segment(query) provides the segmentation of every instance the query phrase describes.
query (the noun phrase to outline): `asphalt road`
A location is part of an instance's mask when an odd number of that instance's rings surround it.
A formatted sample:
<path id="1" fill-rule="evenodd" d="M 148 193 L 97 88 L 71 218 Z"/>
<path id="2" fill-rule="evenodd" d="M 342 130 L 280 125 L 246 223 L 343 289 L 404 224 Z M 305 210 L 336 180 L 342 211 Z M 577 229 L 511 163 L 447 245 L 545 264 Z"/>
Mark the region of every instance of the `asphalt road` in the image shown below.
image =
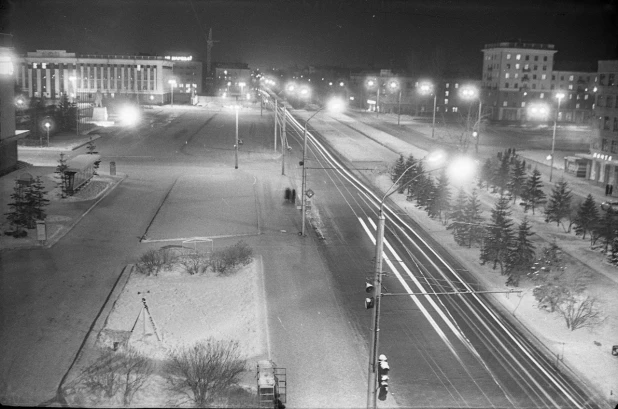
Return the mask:
<path id="1" fill-rule="evenodd" d="M 391 391 L 398 405 L 410 407 L 578 407 L 588 404 L 593 407 L 579 386 L 562 376 L 548 360 L 480 295 L 456 296 L 383 297 L 379 353 L 385 353 L 389 358 L 391 370 Z M 325 238 L 321 250 L 332 273 L 341 300 L 351 321 L 369 343 L 370 313 L 364 310 L 364 279 L 372 274 L 373 266 L 376 208 L 367 194 L 359 193 L 358 183 L 352 183 L 333 170 L 312 173 L 310 186 L 317 186 L 315 203 L 319 209 Z M 386 269 L 385 285 L 388 292 L 396 293 L 434 291 L 459 291 L 480 288 L 470 276 L 461 276 L 462 268 L 425 234 L 415 235 L 420 229 L 408 217 L 401 223 L 390 212 L 385 239 L 392 247 L 386 246 L 385 254 L 392 262 Z M 349 127 L 333 124 L 341 127 L 341 132 L 349 132 Z M 322 160 L 324 168 L 330 165 Z M 368 144 L 367 150 L 375 148 Z"/>

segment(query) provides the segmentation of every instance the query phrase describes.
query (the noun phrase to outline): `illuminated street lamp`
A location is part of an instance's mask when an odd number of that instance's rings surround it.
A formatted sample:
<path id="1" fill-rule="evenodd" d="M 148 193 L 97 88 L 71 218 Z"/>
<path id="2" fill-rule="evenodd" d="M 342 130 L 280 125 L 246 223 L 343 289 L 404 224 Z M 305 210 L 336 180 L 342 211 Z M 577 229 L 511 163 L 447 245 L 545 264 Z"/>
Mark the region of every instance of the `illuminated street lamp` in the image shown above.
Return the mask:
<path id="1" fill-rule="evenodd" d="M 471 159 L 462 157 L 449 161 L 448 165 L 433 168 L 420 173 L 407 182 L 398 189 L 392 189 L 397 186 L 404 175 L 411 169 L 415 168 L 418 165 L 415 164 L 405 169 L 399 177 L 387 191 L 380 202 L 376 239 L 374 281 L 375 300 L 373 305 L 374 313 L 372 316 L 372 327 L 368 378 L 367 401 L 367 408 L 376 408 L 376 392 L 378 389 L 377 381 L 378 363 L 379 335 L 381 294 L 382 289 L 382 264 L 385 220 L 384 211 L 384 204 L 387 198 L 394 193 L 406 187 L 423 175 L 447 168 L 460 174 L 474 172 L 474 166 Z M 441 162 L 445 159 L 443 152 L 429 154 L 420 161 L 426 159 L 432 162 Z"/>
<path id="2" fill-rule="evenodd" d="M 392 93 L 398 91 L 398 120 L 397 124 L 400 125 L 400 114 L 401 94 L 401 88 L 398 80 L 390 80 L 388 84 L 389 89 Z"/>
<path id="3" fill-rule="evenodd" d="M 324 106 L 319 109 L 305 121 L 303 132 L 303 153 L 301 165 L 303 166 L 302 173 L 301 204 L 302 222 L 300 235 L 304 237 L 305 236 L 306 202 L 305 195 L 309 198 L 313 196 L 313 192 L 309 190 L 306 190 L 306 162 L 307 140 L 307 126 L 309 121 L 316 115 L 323 110 L 326 109 L 330 112 L 342 112 L 345 108 L 345 103 L 337 98 L 333 98 Z"/>
<path id="4" fill-rule="evenodd" d="M 432 128 L 432 132 L 431 136 L 433 140 L 435 133 L 435 125 L 436 111 L 437 95 L 434 91 L 434 87 L 433 83 L 429 82 L 424 82 L 419 85 L 419 93 L 422 95 L 430 95 L 433 93 L 434 97 L 433 110 Z"/>
<path id="5" fill-rule="evenodd" d="M 69 79 L 72 82 L 73 86 L 73 91 L 72 95 L 74 100 L 76 113 L 76 135 L 79 136 L 79 109 L 77 99 L 77 83 L 76 85 L 77 77 L 75 76 L 70 76 Z"/>
<path id="6" fill-rule="evenodd" d="M 167 81 L 170 85 L 171 93 L 171 105 L 173 108 L 173 102 L 174 88 L 177 84 L 175 79 L 171 79 Z"/>
<path id="7" fill-rule="evenodd" d="M 460 97 L 466 100 L 471 100 L 478 99 L 479 105 L 478 120 L 476 126 L 475 151 L 478 155 L 478 149 L 480 137 L 481 114 L 482 110 L 482 103 L 479 90 L 475 87 L 470 85 L 463 85 L 460 89 L 459 93 Z M 470 111 L 468 111 L 468 119 L 469 117 Z M 474 129 L 473 134 L 474 136 Z"/>
<path id="8" fill-rule="evenodd" d="M 241 90 L 240 93 L 242 99 L 243 91 L 243 90 L 246 85 L 246 83 L 244 82 L 239 82 L 239 84 L 238 84 Z"/>
<path id="9" fill-rule="evenodd" d="M 238 151 L 239 147 L 238 128 L 238 115 L 239 107 L 237 103 L 234 107 L 235 109 L 235 146 L 234 144 L 235 150 L 235 169 L 238 169 Z"/>
<path id="10" fill-rule="evenodd" d="M 379 108 L 380 88 L 380 84 L 379 80 L 375 79 L 370 79 L 366 81 L 366 85 L 368 89 L 372 89 L 375 87 L 377 87 L 376 110 L 376 117 L 379 117 Z"/>
<path id="11" fill-rule="evenodd" d="M 561 92 L 556 92 L 555 97 L 558 101 L 557 109 L 554 116 L 554 122 L 552 138 L 551 156 L 550 161 L 550 174 L 549 181 L 552 182 L 553 170 L 555 151 L 555 141 L 556 133 L 557 119 L 559 112 L 561 101 L 561 99 L 565 97 L 565 93 Z"/>
<path id="12" fill-rule="evenodd" d="M 527 105 L 527 115 L 528 119 L 545 120 L 549 119 L 550 110 L 549 105 L 544 102 L 533 102 Z"/>
<path id="13" fill-rule="evenodd" d="M 50 129 L 52 125 L 50 121 L 48 120 L 47 119 L 44 123 L 44 126 L 46 130 L 47 134 L 47 147 L 49 147 L 49 135 Z"/>

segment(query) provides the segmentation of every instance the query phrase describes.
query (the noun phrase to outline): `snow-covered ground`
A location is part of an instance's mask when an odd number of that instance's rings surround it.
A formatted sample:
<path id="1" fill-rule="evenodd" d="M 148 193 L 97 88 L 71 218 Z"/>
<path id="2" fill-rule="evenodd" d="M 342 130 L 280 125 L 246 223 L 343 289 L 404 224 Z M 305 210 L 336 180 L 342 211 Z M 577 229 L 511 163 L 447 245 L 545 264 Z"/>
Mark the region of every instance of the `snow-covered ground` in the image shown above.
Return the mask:
<path id="1" fill-rule="evenodd" d="M 261 280 L 261 261 L 258 257 L 254 262 L 235 273 L 223 276 L 210 272 L 190 275 L 180 266 L 162 271 L 156 276 L 145 276 L 134 269 L 121 294 L 116 301 L 103 329 L 98 336 L 96 347 L 112 348 L 115 342 L 124 342 L 160 364 L 172 350 L 212 337 L 217 340 L 239 342 L 241 354 L 247 361 L 247 370 L 243 377 L 242 387 L 255 390 L 255 370 L 257 361 L 267 356 L 266 329 Z M 143 407 L 158 407 L 181 403 L 179 397 L 170 392 L 159 366 L 149 381 L 133 400 L 132 405 Z M 108 405 L 114 401 L 94 401 L 91 393 L 84 392 L 79 396 L 68 390 L 67 399 L 70 403 Z M 145 298 L 152 320 L 147 314 L 145 323 L 142 298 Z M 96 351 L 86 351 L 89 360 L 96 356 Z"/>

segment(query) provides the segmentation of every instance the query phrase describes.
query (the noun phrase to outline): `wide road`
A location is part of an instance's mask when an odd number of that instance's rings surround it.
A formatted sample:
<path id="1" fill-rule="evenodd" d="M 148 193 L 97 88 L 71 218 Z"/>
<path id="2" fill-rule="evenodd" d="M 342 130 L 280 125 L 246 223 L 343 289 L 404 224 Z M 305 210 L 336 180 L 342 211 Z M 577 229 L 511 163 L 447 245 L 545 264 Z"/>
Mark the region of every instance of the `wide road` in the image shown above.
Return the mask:
<path id="1" fill-rule="evenodd" d="M 559 373 L 552 364 L 493 307 L 484 295 L 468 294 L 452 296 L 396 296 L 383 298 L 379 353 L 388 355 L 391 369 L 391 392 L 398 405 L 408 407 L 494 407 L 539 408 L 594 407 L 580 387 Z M 364 309 L 365 279 L 372 276 L 377 217 L 376 200 L 369 189 L 344 172 L 327 169 L 311 171 L 309 187 L 316 192 L 314 203 L 319 212 L 324 238 L 321 250 L 327 260 L 343 304 L 352 321 L 369 343 L 371 313 Z M 481 287 L 469 276 L 462 275 L 462 268 L 436 243 L 398 209 L 387 207 L 387 227 L 385 237 L 385 292 L 396 293 L 444 292 L 477 290 Z M 334 160 L 324 159 L 326 149 L 311 142 L 314 167 L 332 168 L 342 166 Z M 350 128 L 329 122 L 324 131 L 352 138 Z M 367 150 L 378 148 L 368 144 Z"/>

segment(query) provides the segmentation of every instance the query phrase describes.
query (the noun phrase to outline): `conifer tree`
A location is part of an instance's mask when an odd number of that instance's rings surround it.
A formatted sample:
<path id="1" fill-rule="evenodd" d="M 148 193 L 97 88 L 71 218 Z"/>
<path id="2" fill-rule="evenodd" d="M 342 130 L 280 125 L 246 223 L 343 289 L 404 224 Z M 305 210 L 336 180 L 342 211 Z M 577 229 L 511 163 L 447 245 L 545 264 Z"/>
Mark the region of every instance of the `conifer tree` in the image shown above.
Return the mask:
<path id="1" fill-rule="evenodd" d="M 526 216 L 518 228 L 517 234 L 514 240 L 513 247 L 509 253 L 506 267 L 506 271 L 509 276 L 506 284 L 515 286 L 519 285 L 519 281 L 521 276 L 528 273 L 532 264 L 535 260 L 535 246 L 529 239 L 534 233 L 531 232 L 531 227 Z"/>
<path id="2" fill-rule="evenodd" d="M 598 238 L 602 238 L 604 246 L 604 251 L 607 252 L 609 246 L 613 241 L 616 236 L 616 229 L 618 228 L 618 224 L 616 220 L 616 215 L 610 210 L 605 212 L 605 213 L 599 221 L 595 229 L 595 234 Z"/>
<path id="3" fill-rule="evenodd" d="M 407 186 L 407 200 L 411 200 L 416 197 L 420 191 L 421 191 L 426 179 L 429 178 L 425 172 L 424 167 L 422 161 L 418 161 L 415 167 L 410 171 L 413 172 L 412 178 L 414 181 Z"/>
<path id="4" fill-rule="evenodd" d="M 11 201 L 7 205 L 10 211 L 4 214 L 8 217 L 6 217 L 13 229 L 12 235 L 17 238 L 28 235 L 25 229 L 27 225 L 26 205 L 24 197 L 18 181 L 16 179 L 13 192 L 10 196 Z"/>
<path id="5" fill-rule="evenodd" d="M 448 218 L 453 221 L 447 226 L 447 230 L 453 230 L 453 235 L 456 243 L 462 246 L 466 243 L 466 232 L 469 228 L 469 226 L 466 222 L 466 216 L 465 211 L 468 200 L 468 197 L 463 188 L 459 188 L 456 198 Z"/>
<path id="6" fill-rule="evenodd" d="M 407 187 L 408 183 L 413 180 L 416 175 L 415 168 L 416 170 L 416 161 L 411 154 L 409 155 L 404 164 L 404 170 L 405 174 L 401 179 L 399 185 L 399 193 L 404 193 Z"/>
<path id="7" fill-rule="evenodd" d="M 501 273 L 505 274 L 505 266 L 508 260 L 508 256 L 513 243 L 513 238 L 514 234 L 512 230 L 513 224 L 508 197 L 502 195 L 497 201 L 491 215 L 491 225 L 486 227 L 486 233 L 483 247 L 481 251 L 480 261 L 483 265 L 488 262 L 493 262 L 493 270 L 499 265 Z"/>
<path id="8" fill-rule="evenodd" d="M 493 168 L 491 160 L 488 158 L 483 165 L 480 172 L 479 177 L 479 185 L 478 183 L 479 188 L 483 188 L 483 183 L 487 189 L 488 189 L 491 183 L 491 180 L 493 172 Z"/>
<path id="9" fill-rule="evenodd" d="M 468 228 L 464 231 L 466 235 L 465 240 L 468 247 L 470 248 L 473 244 L 482 243 L 485 232 L 485 228 L 482 224 L 483 220 L 481 213 L 481 204 L 479 199 L 477 190 L 473 189 L 464 210 L 465 220 Z"/>
<path id="10" fill-rule="evenodd" d="M 525 212 L 531 207 L 534 216 L 536 207 L 544 202 L 546 196 L 542 189 L 541 175 L 539 171 L 535 168 L 530 176 L 527 181 L 522 194 L 522 198 L 525 202 Z"/>
<path id="11" fill-rule="evenodd" d="M 68 194 L 68 188 L 69 178 L 66 172 L 67 168 L 68 170 L 67 160 L 64 153 L 60 153 L 60 157 L 54 173 L 55 173 L 55 177 L 57 185 L 60 189 L 62 198 L 66 198 Z"/>
<path id="12" fill-rule="evenodd" d="M 405 161 L 403 155 L 400 155 L 400 156 L 396 161 L 391 171 L 391 180 L 394 184 L 397 181 L 405 169 Z"/>
<path id="13" fill-rule="evenodd" d="M 510 180 L 508 186 L 510 192 L 513 199 L 513 203 L 515 203 L 518 197 L 521 197 L 526 181 L 525 163 L 516 159 L 514 165 L 511 170 Z"/>
<path id="14" fill-rule="evenodd" d="M 32 213 L 33 220 L 36 224 L 36 220 L 43 220 L 47 217 L 44 208 L 51 202 L 46 196 L 47 192 L 45 189 L 43 182 L 40 176 L 37 176 L 33 182 L 28 189 L 26 194 L 27 198 L 28 206 L 32 209 L 31 213 Z"/>
<path id="15" fill-rule="evenodd" d="M 448 212 L 451 198 L 448 178 L 445 171 L 442 170 L 434 187 L 434 189 L 430 192 L 428 204 L 427 208 L 428 214 L 431 218 L 437 217 L 442 221 L 443 212 Z"/>
<path id="16" fill-rule="evenodd" d="M 563 219 L 568 218 L 570 212 L 572 196 L 571 190 L 567 188 L 569 184 L 565 181 L 559 181 L 554 186 L 545 211 L 546 218 L 546 222 L 556 222 L 558 227 L 561 224 Z"/>
<path id="17" fill-rule="evenodd" d="M 432 178 L 426 175 L 422 175 L 417 178 L 417 182 L 415 182 L 416 186 L 416 193 L 417 205 L 422 208 L 427 209 L 432 196 L 432 193 L 435 188 Z"/>
<path id="18" fill-rule="evenodd" d="M 579 206 L 575 220 L 575 231 L 577 235 L 582 234 L 584 240 L 587 232 L 591 232 L 598 223 L 599 218 L 599 214 L 597 206 L 591 194 L 589 194 L 583 203 Z"/>
<path id="19" fill-rule="evenodd" d="M 493 175 L 492 180 L 493 185 L 497 188 L 500 195 L 502 196 L 507 188 L 509 180 L 510 172 L 510 156 L 506 151 L 501 157 L 499 166 Z"/>

